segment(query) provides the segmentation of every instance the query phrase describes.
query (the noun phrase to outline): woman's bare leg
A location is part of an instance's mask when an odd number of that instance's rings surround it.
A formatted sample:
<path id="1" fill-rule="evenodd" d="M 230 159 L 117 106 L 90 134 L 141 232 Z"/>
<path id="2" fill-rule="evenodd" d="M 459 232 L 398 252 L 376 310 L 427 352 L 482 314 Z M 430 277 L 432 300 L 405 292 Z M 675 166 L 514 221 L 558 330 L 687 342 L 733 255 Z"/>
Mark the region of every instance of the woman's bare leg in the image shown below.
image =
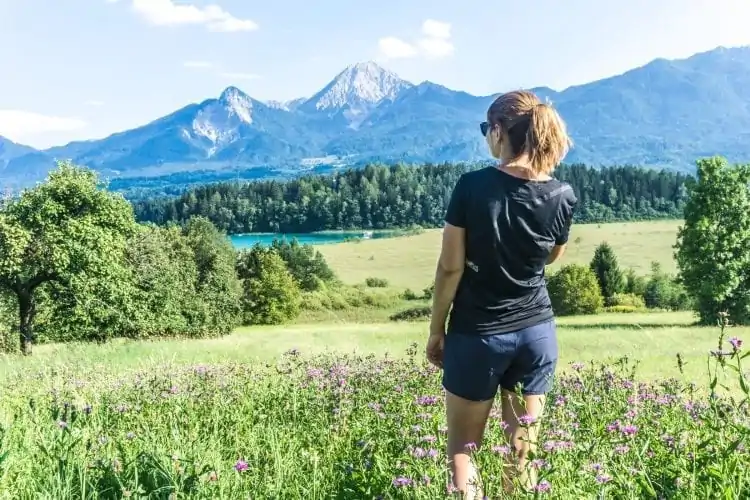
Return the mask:
<path id="1" fill-rule="evenodd" d="M 479 402 L 464 399 L 446 391 L 447 438 L 448 438 L 447 452 L 453 478 L 453 486 L 463 493 L 465 498 L 483 498 L 478 483 L 479 478 L 471 459 L 471 452 L 480 448 L 482 444 L 486 423 L 494 401 L 493 399 Z"/>
<path id="2" fill-rule="evenodd" d="M 539 427 L 539 422 L 543 411 L 546 398 L 544 395 L 527 395 L 522 397 L 516 393 L 503 389 L 501 394 L 502 402 L 502 417 L 507 426 L 505 430 L 505 436 L 511 448 L 511 453 L 504 467 L 504 488 L 506 492 L 513 492 L 515 479 L 526 489 L 531 490 L 536 484 L 536 471 L 527 465 L 528 453 L 536 449 Z M 533 423 L 529 424 L 522 421 L 523 415 L 533 419 Z"/>

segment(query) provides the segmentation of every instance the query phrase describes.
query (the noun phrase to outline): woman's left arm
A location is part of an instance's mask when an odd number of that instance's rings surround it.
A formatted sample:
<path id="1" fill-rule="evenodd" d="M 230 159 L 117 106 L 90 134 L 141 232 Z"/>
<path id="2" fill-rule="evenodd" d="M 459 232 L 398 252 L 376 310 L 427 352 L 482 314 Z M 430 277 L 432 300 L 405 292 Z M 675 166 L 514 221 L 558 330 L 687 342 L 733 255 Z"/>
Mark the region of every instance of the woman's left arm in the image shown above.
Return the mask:
<path id="1" fill-rule="evenodd" d="M 446 223 L 443 233 L 441 252 L 436 271 L 430 331 L 430 335 L 444 335 L 447 317 L 465 267 L 465 228 Z"/>

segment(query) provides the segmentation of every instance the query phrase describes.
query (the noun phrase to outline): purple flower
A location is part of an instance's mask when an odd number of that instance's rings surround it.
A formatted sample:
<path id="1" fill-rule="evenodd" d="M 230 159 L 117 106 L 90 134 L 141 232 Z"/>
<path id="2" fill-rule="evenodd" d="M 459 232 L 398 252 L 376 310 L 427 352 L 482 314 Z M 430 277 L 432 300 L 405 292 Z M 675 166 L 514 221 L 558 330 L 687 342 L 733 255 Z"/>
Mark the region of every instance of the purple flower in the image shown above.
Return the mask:
<path id="1" fill-rule="evenodd" d="M 576 371 L 580 371 L 585 368 L 585 364 L 581 362 L 575 362 L 571 364 L 571 368 Z"/>
<path id="2" fill-rule="evenodd" d="M 413 483 L 412 480 L 406 477 L 401 476 L 396 478 L 392 481 L 393 486 L 396 487 L 404 487 L 409 486 Z"/>
<path id="3" fill-rule="evenodd" d="M 518 418 L 519 422 L 522 426 L 528 426 L 532 424 L 536 421 L 536 417 L 535 417 L 528 415 L 522 415 L 519 419 Z"/>
<path id="4" fill-rule="evenodd" d="M 537 492 L 548 492 L 551 490 L 551 486 L 549 482 L 546 480 L 541 480 L 533 489 Z"/>
<path id="5" fill-rule="evenodd" d="M 435 396 L 421 396 L 417 398 L 416 399 L 415 403 L 420 406 L 432 406 L 438 404 L 438 398 Z"/>
<path id="6" fill-rule="evenodd" d="M 510 447 L 506 445 L 496 445 L 491 448 L 492 452 L 501 455 L 507 455 L 510 451 Z"/>
<path id="7" fill-rule="evenodd" d="M 629 451 L 629 447 L 626 445 L 617 445 L 614 449 L 616 453 L 620 454 L 624 454 L 628 452 Z"/>
<path id="8" fill-rule="evenodd" d="M 638 427 L 634 425 L 630 424 L 623 427 L 622 427 L 621 431 L 624 435 L 629 436 L 633 436 L 637 433 L 638 429 Z"/>
<path id="9" fill-rule="evenodd" d="M 239 459 L 234 466 L 235 470 L 239 472 L 243 472 L 247 470 L 248 470 L 249 466 L 247 462 L 243 460 Z"/>
<path id="10" fill-rule="evenodd" d="M 470 450 L 468 451 L 473 451 L 477 449 L 477 447 L 476 443 L 472 442 L 470 442 L 465 444 L 465 449 Z"/>
<path id="11" fill-rule="evenodd" d="M 730 343 L 735 351 L 741 349 L 743 341 L 740 339 L 736 337 L 731 337 L 728 342 Z"/>
<path id="12" fill-rule="evenodd" d="M 430 435 L 429 435 L 422 437 L 421 440 L 423 442 L 429 443 L 433 443 L 437 441 L 437 440 L 436 436 Z"/>
<path id="13" fill-rule="evenodd" d="M 601 484 L 607 483 L 607 482 L 611 481 L 611 477 L 607 474 L 603 473 L 596 475 L 596 481 Z"/>

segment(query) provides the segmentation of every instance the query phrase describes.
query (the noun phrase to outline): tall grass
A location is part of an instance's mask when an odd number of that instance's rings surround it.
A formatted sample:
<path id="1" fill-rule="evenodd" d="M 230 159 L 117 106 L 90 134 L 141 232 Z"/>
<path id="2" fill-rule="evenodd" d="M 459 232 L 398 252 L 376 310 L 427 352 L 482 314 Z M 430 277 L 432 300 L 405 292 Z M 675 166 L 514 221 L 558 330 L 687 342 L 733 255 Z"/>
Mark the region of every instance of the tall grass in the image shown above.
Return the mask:
<path id="1" fill-rule="evenodd" d="M 421 346 L 414 345 L 403 359 L 341 355 L 307 356 L 294 350 L 267 364 L 223 363 L 208 365 L 154 367 L 140 373 L 114 377 L 82 366 L 14 372 L 0 381 L 0 498 L 198 498 L 368 499 L 373 498 L 433 499 L 446 497 L 448 478 L 445 456 L 444 408 L 439 373 L 422 361 Z M 529 498 L 742 498 L 750 488 L 750 456 L 747 451 L 749 390 L 743 371 L 746 356 L 739 339 L 727 339 L 723 327 L 717 348 L 708 358 L 711 376 L 700 386 L 674 379 L 640 383 L 632 364 L 625 358 L 611 365 L 574 364 L 559 377 L 551 394 L 538 450 L 530 465 L 538 469 L 541 482 Z M 487 494 L 499 495 L 502 463 L 510 455 L 498 413 L 492 414 L 484 447 L 475 453 Z M 722 374 L 734 374 L 740 391 L 721 390 Z"/>

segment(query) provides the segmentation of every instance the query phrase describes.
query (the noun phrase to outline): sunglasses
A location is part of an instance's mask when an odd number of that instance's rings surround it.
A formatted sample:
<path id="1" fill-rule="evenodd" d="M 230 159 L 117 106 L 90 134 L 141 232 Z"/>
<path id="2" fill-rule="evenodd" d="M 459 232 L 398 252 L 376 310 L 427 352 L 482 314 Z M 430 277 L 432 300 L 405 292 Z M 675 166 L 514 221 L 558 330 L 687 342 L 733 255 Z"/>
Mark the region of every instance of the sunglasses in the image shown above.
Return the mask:
<path id="1" fill-rule="evenodd" d="M 486 136 L 490 129 L 490 124 L 487 122 L 485 121 L 480 123 L 480 128 L 482 135 L 486 137 Z"/>

